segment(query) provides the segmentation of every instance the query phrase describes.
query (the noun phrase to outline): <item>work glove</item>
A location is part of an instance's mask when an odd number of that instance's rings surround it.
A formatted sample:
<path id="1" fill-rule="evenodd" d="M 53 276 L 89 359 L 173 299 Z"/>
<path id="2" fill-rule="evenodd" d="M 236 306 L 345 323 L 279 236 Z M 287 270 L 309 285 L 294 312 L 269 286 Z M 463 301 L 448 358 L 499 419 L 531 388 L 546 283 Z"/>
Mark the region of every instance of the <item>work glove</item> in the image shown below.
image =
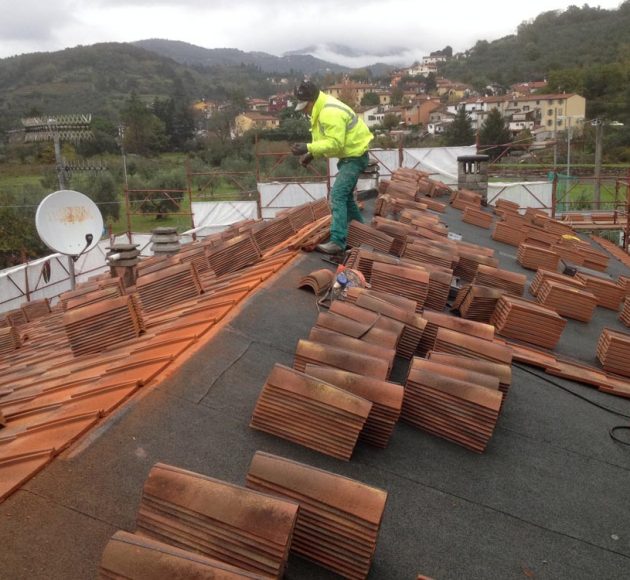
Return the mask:
<path id="1" fill-rule="evenodd" d="M 312 154 L 308 152 L 302 156 L 299 161 L 300 165 L 304 167 L 307 167 L 311 162 L 314 158 Z"/>
<path id="2" fill-rule="evenodd" d="M 307 144 L 303 143 L 295 143 L 293 144 L 292 144 L 290 149 L 291 149 L 292 154 L 296 156 L 302 156 L 308 153 L 308 151 Z"/>

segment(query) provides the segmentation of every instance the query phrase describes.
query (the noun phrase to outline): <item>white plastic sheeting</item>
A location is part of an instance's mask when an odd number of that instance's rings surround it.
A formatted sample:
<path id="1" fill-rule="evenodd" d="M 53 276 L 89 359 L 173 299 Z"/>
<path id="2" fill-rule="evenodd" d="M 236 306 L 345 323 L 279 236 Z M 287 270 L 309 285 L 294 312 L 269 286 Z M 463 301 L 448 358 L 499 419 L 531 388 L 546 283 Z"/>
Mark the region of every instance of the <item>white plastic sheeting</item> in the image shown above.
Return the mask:
<path id="1" fill-rule="evenodd" d="M 237 201 L 231 202 L 226 201 L 222 202 L 192 202 L 193 221 L 196 228 L 185 233 L 190 233 L 194 232 L 198 237 L 204 237 L 224 230 L 232 224 L 241 221 L 249 219 L 257 219 L 258 215 L 257 201 Z M 180 243 L 185 240 L 180 239 Z"/>
<path id="2" fill-rule="evenodd" d="M 507 183 L 491 182 L 488 186 L 488 204 L 494 206 L 499 199 L 503 199 L 518 203 L 520 208 L 537 208 L 545 210 L 549 214 L 551 214 L 552 200 L 552 183 L 545 181 L 531 182 Z"/>
<path id="3" fill-rule="evenodd" d="M 267 219 L 274 218 L 278 212 L 282 210 L 299 206 L 308 203 L 327 198 L 328 190 L 328 186 L 326 182 L 310 182 L 292 183 L 271 182 L 267 183 L 259 183 L 258 185 L 261 201 L 261 210 L 262 218 Z"/>
<path id="4" fill-rule="evenodd" d="M 19 308 L 28 299 L 37 301 L 48 297 L 54 305 L 54 298 L 62 293 L 71 289 L 69 256 L 56 253 L 0 272 L 0 313 Z M 107 270 L 105 255 L 109 244 L 109 240 L 102 240 L 92 250 L 79 257 L 74 266 L 76 283 L 80 283 L 90 277 Z M 50 269 L 50 278 L 46 282 L 44 278 L 44 270 L 48 262 Z"/>
<path id="5" fill-rule="evenodd" d="M 376 149 L 369 151 L 370 159 L 378 162 L 379 168 L 379 176 L 386 179 L 390 179 L 393 173 L 401 167 L 416 169 L 430 173 L 432 178 L 443 182 L 452 187 L 456 187 L 458 180 L 458 169 L 457 156 L 476 155 L 476 146 L 427 148 L 406 148 L 402 150 L 402 165 L 399 149 L 384 150 Z M 329 170 L 331 177 L 331 183 L 334 183 L 334 179 L 338 172 L 337 167 L 337 159 L 329 159 Z M 358 189 L 362 188 L 360 183 Z"/>
<path id="6" fill-rule="evenodd" d="M 444 182 L 447 186 L 456 187 L 458 182 L 458 165 L 457 158 L 460 156 L 476 155 L 476 145 L 471 146 L 428 148 L 409 148 L 403 150 L 403 167 L 415 169 L 431 173 L 431 178 Z"/>

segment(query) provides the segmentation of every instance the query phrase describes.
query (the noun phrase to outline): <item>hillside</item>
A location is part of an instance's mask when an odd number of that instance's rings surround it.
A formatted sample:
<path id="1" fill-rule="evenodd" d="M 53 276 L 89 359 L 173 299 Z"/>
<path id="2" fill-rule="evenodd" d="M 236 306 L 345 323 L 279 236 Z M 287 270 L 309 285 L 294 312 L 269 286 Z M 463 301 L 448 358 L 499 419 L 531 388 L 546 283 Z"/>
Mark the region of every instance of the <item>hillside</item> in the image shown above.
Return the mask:
<path id="1" fill-rule="evenodd" d="M 327 72 L 350 72 L 349 68 L 319 59 L 307 54 L 289 54 L 279 57 L 263 52 L 246 52 L 232 48 L 208 49 L 184 42 L 161 39 L 149 39 L 135 42 L 134 45 L 172 59 L 182 64 L 193 66 L 213 67 L 222 66 L 239 66 L 243 65 L 255 67 L 266 73 L 282 73 L 323 74 Z"/>
<path id="2" fill-rule="evenodd" d="M 479 41 L 459 59 L 454 59 L 441 68 L 441 72 L 449 78 L 466 82 L 495 82 L 505 85 L 527 80 L 542 80 L 555 70 L 590 67 L 630 60 L 630 42 L 627 35 L 630 30 L 630 0 L 626 0 L 617 10 L 607 10 L 596 7 L 592 8 L 585 4 L 582 8 L 571 6 L 565 11 L 550 11 L 542 13 L 530 22 L 524 22 L 518 27 L 517 34 L 504 37 L 493 42 Z"/>
<path id="3" fill-rule="evenodd" d="M 89 46 L 82 46 L 49 53 L 35 53 L 0 59 L 0 132 L 19 127 L 21 118 L 35 111 L 45 114 L 90 113 L 116 121 L 122 105 L 133 92 L 146 102 L 170 97 L 176 94 L 192 101 L 199 98 L 222 99 L 235 91 L 248 96 L 266 96 L 276 91 L 268 82 L 265 75 L 252 66 L 218 66 L 195 69 L 145 49 L 125 43 L 102 43 Z"/>

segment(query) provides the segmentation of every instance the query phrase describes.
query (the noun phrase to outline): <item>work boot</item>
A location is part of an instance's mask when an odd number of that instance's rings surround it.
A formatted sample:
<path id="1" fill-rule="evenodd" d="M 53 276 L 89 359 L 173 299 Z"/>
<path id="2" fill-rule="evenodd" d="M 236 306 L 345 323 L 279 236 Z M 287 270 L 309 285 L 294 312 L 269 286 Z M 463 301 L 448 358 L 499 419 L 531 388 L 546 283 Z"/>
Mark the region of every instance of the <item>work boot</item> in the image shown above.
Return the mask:
<path id="1" fill-rule="evenodd" d="M 328 241 L 330 242 L 320 244 L 316 246 L 316 250 L 323 253 L 331 255 L 343 253 L 343 249 L 336 243 L 332 241 Z"/>

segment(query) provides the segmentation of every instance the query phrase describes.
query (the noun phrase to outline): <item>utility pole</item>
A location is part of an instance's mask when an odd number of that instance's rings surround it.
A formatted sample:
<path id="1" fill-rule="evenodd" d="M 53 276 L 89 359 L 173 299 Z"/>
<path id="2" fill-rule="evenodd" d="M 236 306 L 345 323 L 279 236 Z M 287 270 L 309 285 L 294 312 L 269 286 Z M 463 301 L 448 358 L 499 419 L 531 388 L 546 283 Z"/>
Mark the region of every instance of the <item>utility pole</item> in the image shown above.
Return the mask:
<path id="1" fill-rule="evenodd" d="M 594 204 L 596 209 L 599 210 L 601 202 L 600 185 L 600 180 L 602 156 L 603 127 L 603 123 L 601 119 L 594 119 L 591 124 L 595 127 L 595 149 L 594 182 Z"/>

